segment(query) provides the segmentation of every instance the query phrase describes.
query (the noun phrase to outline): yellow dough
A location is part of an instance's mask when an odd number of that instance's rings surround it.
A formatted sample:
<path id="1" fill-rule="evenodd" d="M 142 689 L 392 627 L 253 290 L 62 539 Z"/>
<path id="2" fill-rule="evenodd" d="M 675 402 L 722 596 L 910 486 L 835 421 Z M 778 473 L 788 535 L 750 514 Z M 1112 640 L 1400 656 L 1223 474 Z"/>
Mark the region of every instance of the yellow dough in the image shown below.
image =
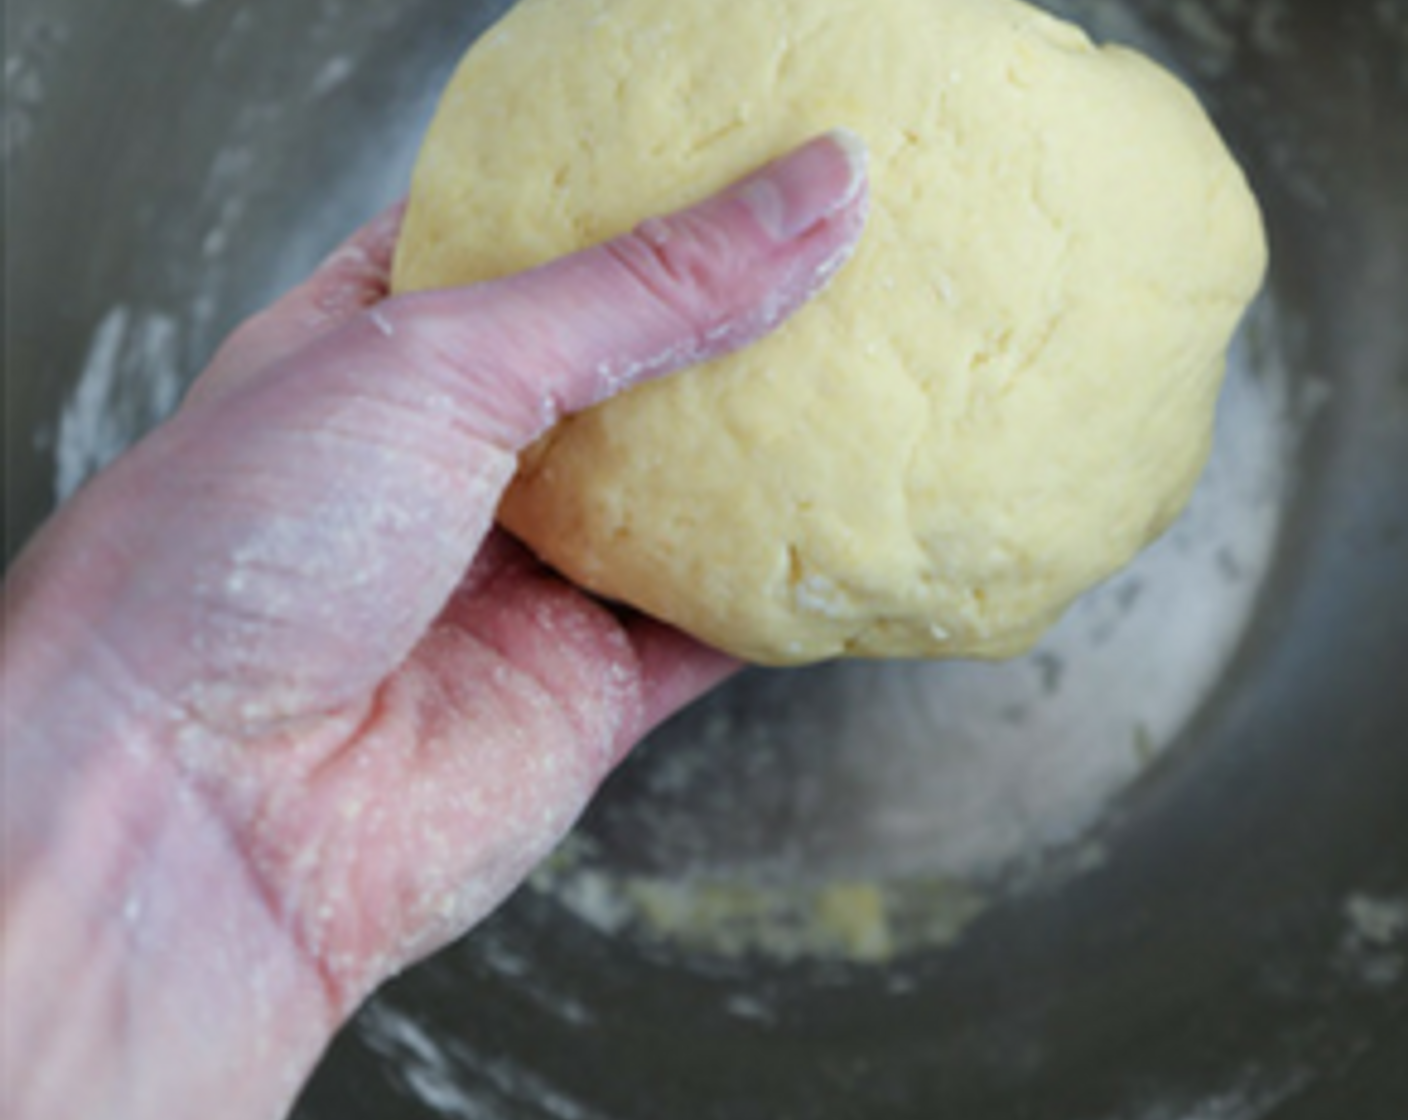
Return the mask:
<path id="1" fill-rule="evenodd" d="M 529 452 L 500 514 L 504 524 L 569 577 L 757 663 L 797 664 L 845 655 L 1002 657 L 1027 649 L 1078 595 L 1127 563 L 1181 512 L 1205 463 L 1228 342 L 1266 270 L 1262 220 L 1243 176 L 1189 91 L 1145 58 L 1122 48 L 1096 48 L 1080 30 L 1011 0 L 525 0 L 472 49 L 446 94 L 419 163 L 394 283 L 402 291 L 473 282 L 525 269 L 625 231 L 646 217 L 692 203 L 816 134 L 840 126 L 858 132 L 871 150 L 872 214 L 858 254 L 829 290 L 769 339 L 740 354 L 641 388 L 563 424 Z"/>

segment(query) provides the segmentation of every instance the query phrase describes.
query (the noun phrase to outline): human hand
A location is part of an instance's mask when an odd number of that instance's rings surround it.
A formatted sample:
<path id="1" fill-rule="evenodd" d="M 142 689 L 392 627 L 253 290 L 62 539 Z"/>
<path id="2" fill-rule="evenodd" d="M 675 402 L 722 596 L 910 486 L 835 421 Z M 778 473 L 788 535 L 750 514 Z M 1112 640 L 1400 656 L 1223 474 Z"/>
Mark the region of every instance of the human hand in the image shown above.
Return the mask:
<path id="1" fill-rule="evenodd" d="M 307 284 L 238 331 L 174 417 L 77 495 L 21 557 L 7 588 L 3 658 L 5 803 L 4 1046 L 14 1116 L 271 1116 L 283 1111 L 339 1023 L 386 977 L 457 936 L 495 907 L 567 831 L 605 775 L 649 728 L 731 671 L 728 660 L 653 622 L 611 610 L 549 573 L 492 524 L 520 450 L 560 419 L 641 381 L 748 344 L 802 304 L 844 260 L 861 231 L 866 194 L 862 163 L 845 147 L 824 138 L 703 206 L 528 274 L 462 290 L 387 299 L 387 272 L 400 214 L 384 215 L 337 252 Z"/>

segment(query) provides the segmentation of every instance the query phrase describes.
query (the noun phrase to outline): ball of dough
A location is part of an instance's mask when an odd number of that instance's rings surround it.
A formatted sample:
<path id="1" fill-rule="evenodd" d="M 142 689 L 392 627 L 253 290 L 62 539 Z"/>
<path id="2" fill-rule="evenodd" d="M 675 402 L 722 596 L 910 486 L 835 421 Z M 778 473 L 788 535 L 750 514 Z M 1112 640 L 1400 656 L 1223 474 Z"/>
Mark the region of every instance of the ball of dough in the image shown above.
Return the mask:
<path id="1" fill-rule="evenodd" d="M 394 278 L 398 291 L 463 284 L 522 270 L 626 231 L 645 217 L 690 204 L 815 135 L 841 125 L 861 135 L 871 151 L 872 214 L 858 254 L 826 292 L 770 338 L 747 351 L 639 389 L 562 424 L 525 456 L 500 519 L 550 563 L 578 582 L 756 663 L 797 664 L 847 655 L 1001 657 L 1026 650 L 1078 595 L 1126 564 L 1182 511 L 1206 460 L 1228 341 L 1265 273 L 1260 213 L 1241 173 L 1190 92 L 1138 53 L 1095 45 L 1078 29 L 1012 0 L 525 0 L 471 50 L 447 92 L 420 159 Z"/>

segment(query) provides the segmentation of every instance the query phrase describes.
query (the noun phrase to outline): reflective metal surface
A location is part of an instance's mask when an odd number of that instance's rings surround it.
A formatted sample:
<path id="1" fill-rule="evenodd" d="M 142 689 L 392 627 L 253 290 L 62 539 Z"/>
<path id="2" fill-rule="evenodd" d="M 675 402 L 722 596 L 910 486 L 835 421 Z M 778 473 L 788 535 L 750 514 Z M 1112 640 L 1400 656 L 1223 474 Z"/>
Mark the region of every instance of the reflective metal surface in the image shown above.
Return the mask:
<path id="1" fill-rule="evenodd" d="M 298 1110 L 305 1119 L 443 1117 L 591 1120 L 901 1117 L 991 1120 L 1402 1120 L 1408 1102 L 1408 0 L 1061 0 L 1054 8 L 1154 53 L 1196 84 L 1246 163 L 1268 212 L 1274 255 L 1272 285 L 1237 348 L 1213 468 L 1188 518 L 1139 566 L 1082 604 L 1036 656 L 1010 667 L 854 665 L 748 676 L 663 731 L 617 777 L 567 852 L 488 927 L 394 985 L 340 1038 Z M 275 5 L 204 0 L 14 0 L 7 13 L 6 555 L 65 491 L 165 412 L 229 325 L 305 272 L 347 229 L 400 192 L 436 93 L 464 46 L 508 4 L 445 0 L 313 0 Z"/>

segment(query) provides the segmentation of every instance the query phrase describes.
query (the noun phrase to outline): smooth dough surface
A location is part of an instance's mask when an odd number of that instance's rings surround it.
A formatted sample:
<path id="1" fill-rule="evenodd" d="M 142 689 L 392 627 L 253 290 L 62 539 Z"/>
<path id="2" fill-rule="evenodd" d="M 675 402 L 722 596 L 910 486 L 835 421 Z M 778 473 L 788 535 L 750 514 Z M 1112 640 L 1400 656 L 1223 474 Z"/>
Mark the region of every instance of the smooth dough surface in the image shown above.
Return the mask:
<path id="1" fill-rule="evenodd" d="M 626 231 L 644 218 L 694 202 L 816 134 L 842 125 L 861 135 L 871 151 L 872 214 L 859 251 L 833 285 L 774 336 L 740 354 L 638 389 L 563 424 L 527 454 L 500 514 L 504 524 L 570 578 L 754 662 L 791 665 L 846 655 L 1004 657 L 1027 649 L 1077 596 L 1127 563 L 1183 510 L 1206 460 L 1228 342 L 1266 270 L 1261 217 L 1244 178 L 1190 92 L 1131 50 L 1095 47 L 1080 30 L 1013 0 L 524 0 L 471 50 L 447 92 L 420 159 L 394 278 L 398 291 L 471 283 L 524 269 Z"/>

